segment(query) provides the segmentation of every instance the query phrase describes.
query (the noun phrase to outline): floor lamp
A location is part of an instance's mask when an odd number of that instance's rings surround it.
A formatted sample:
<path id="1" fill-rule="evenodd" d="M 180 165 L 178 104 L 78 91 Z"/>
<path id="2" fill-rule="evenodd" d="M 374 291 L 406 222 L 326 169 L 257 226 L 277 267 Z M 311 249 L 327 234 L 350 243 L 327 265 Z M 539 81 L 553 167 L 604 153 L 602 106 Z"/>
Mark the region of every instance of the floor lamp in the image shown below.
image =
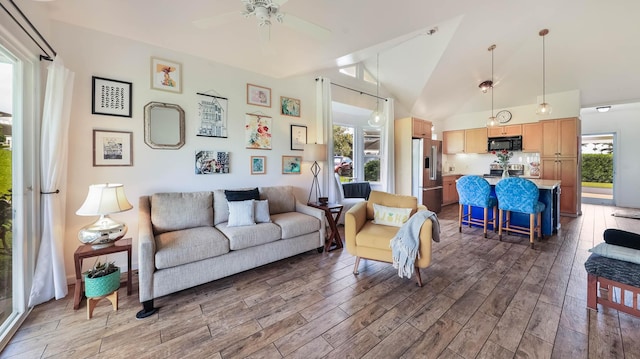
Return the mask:
<path id="1" fill-rule="evenodd" d="M 323 162 L 327 160 L 327 148 L 325 144 L 305 144 L 304 146 L 303 161 L 312 162 L 311 171 L 314 177 L 312 183 L 309 195 L 308 202 L 311 202 L 312 195 L 315 189 L 316 194 L 315 197 L 315 202 L 318 202 L 318 198 L 322 196 L 321 195 L 319 183 L 318 176 L 321 170 L 321 168 L 318 162 Z"/>

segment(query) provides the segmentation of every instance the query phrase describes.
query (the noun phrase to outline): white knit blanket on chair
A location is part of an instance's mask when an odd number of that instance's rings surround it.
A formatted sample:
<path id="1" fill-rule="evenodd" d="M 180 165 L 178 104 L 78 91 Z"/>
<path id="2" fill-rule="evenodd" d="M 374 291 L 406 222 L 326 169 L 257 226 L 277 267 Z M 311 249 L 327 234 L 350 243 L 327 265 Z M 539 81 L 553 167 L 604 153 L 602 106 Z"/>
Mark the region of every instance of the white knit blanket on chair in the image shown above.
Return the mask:
<path id="1" fill-rule="evenodd" d="M 398 276 L 403 277 L 412 278 L 416 258 L 419 259 L 419 252 L 418 252 L 420 240 L 419 236 L 421 227 L 426 220 L 431 219 L 433 223 L 432 236 L 434 241 L 439 242 L 440 226 L 436 214 L 428 210 L 424 210 L 416 213 L 400 228 L 395 236 L 390 240 L 390 248 L 392 249 L 393 267 L 398 269 Z"/>

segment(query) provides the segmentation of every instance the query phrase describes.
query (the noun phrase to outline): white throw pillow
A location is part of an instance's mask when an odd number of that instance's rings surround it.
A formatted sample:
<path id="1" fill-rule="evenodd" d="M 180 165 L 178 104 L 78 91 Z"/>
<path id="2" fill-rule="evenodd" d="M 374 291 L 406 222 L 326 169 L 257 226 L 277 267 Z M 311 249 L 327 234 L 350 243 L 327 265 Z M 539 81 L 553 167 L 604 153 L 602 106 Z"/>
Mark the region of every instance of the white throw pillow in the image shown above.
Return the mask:
<path id="1" fill-rule="evenodd" d="M 388 207 L 381 205 L 373 203 L 374 213 L 374 218 L 373 223 L 390 226 L 400 227 L 409 219 L 412 208 L 404 208 Z"/>
<path id="2" fill-rule="evenodd" d="M 243 201 L 232 201 L 228 202 L 229 212 L 228 227 L 255 225 L 254 214 L 254 200 L 247 200 Z"/>
<path id="3" fill-rule="evenodd" d="M 269 210 L 269 205 L 268 200 L 260 200 L 258 201 L 254 201 L 254 219 L 256 223 L 267 223 L 271 222 Z"/>
<path id="4" fill-rule="evenodd" d="M 589 252 L 595 253 L 604 257 L 625 261 L 640 264 L 640 250 L 625 247 L 606 243 L 600 243 L 593 248 L 589 249 Z"/>

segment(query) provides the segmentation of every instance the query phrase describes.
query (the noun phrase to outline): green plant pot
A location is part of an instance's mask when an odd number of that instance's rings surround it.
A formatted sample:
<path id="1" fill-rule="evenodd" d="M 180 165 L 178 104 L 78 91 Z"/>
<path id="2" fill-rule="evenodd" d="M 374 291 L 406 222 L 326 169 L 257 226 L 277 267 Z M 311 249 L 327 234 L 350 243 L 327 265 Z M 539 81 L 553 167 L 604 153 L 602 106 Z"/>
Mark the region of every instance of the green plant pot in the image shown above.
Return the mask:
<path id="1" fill-rule="evenodd" d="M 99 297 L 107 295 L 117 290 L 120 286 L 120 270 L 118 267 L 118 270 L 108 275 L 96 278 L 88 278 L 87 275 L 84 275 L 85 283 L 85 293 L 86 297 Z"/>

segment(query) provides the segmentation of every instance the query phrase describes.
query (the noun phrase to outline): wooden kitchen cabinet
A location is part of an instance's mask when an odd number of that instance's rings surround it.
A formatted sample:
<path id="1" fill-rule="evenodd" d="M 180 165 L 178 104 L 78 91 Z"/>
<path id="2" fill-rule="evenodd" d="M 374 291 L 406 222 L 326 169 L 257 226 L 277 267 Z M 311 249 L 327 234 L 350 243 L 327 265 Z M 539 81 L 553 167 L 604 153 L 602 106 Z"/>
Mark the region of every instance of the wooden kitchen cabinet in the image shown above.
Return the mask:
<path id="1" fill-rule="evenodd" d="M 460 175 L 447 175 L 443 177 L 443 205 L 455 203 L 459 201 L 459 199 L 455 181 L 461 177 Z"/>
<path id="2" fill-rule="evenodd" d="M 530 123 L 522 124 L 522 152 L 531 152 L 540 153 L 542 148 L 542 125 L 539 121 L 534 123 Z"/>
<path id="3" fill-rule="evenodd" d="M 487 128 L 478 128 L 476 129 L 471 129 L 465 130 L 464 153 L 487 153 Z"/>
<path id="4" fill-rule="evenodd" d="M 518 136 L 522 135 L 522 125 L 509 125 L 507 126 L 494 126 L 488 128 L 488 137 L 501 137 L 514 136 Z"/>
<path id="5" fill-rule="evenodd" d="M 416 118 L 412 118 L 412 138 L 423 138 L 432 139 L 432 123 L 429 121 L 423 120 Z"/>
<path id="6" fill-rule="evenodd" d="M 548 120 L 540 121 L 542 128 L 542 146 L 541 157 L 551 157 L 555 156 L 564 157 L 576 157 L 578 153 L 578 135 L 579 133 L 578 118 L 566 118 L 564 119 Z"/>
<path id="7" fill-rule="evenodd" d="M 465 149 L 465 130 L 456 130 L 452 131 L 443 131 L 443 154 L 449 154 L 464 153 Z"/>
<path id="8" fill-rule="evenodd" d="M 548 158 L 541 158 L 541 179 L 553 179 L 561 181 L 560 204 L 560 212 L 563 213 L 575 215 L 576 213 L 577 199 L 577 187 L 578 163 L 577 158 Z"/>

